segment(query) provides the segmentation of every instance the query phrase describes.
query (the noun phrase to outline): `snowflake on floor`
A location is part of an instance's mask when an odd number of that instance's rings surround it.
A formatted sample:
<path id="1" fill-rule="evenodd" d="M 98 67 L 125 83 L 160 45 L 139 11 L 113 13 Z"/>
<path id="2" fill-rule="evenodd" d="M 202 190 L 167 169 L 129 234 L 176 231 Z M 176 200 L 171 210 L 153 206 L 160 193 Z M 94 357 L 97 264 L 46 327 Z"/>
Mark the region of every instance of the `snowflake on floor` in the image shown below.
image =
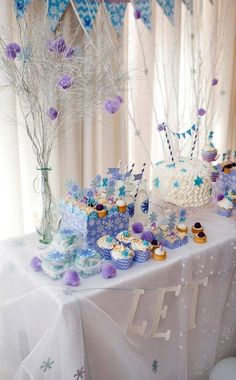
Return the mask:
<path id="1" fill-rule="evenodd" d="M 49 369 L 51 369 L 54 362 L 55 361 L 51 360 L 51 358 L 49 358 L 45 361 L 43 361 L 40 367 L 41 370 L 42 368 L 43 372 L 45 372 Z"/>
<path id="2" fill-rule="evenodd" d="M 152 373 L 153 371 L 156 375 L 158 372 L 158 364 L 159 364 L 157 359 L 154 359 L 152 363 Z"/>
<path id="3" fill-rule="evenodd" d="M 153 184 L 154 182 L 154 187 L 157 188 L 159 188 L 160 184 L 160 181 L 158 177 L 155 178 Z"/>
<path id="4" fill-rule="evenodd" d="M 84 377 L 84 375 L 86 371 L 85 371 L 84 367 L 79 368 L 81 369 L 77 369 L 75 375 L 74 373 L 74 378 L 77 380 L 85 378 Z"/>

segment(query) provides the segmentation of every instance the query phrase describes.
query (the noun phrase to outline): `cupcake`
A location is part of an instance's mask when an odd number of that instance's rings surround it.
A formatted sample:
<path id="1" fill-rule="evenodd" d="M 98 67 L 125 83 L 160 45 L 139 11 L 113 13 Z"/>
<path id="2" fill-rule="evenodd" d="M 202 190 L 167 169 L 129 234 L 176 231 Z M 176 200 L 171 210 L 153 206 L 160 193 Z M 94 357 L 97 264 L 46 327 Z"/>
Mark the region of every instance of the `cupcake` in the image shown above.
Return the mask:
<path id="1" fill-rule="evenodd" d="M 218 202 L 217 201 L 218 210 L 217 208 L 217 213 L 222 216 L 229 217 L 230 217 L 233 207 L 233 203 L 231 199 L 227 197 L 226 197 Z"/>
<path id="2" fill-rule="evenodd" d="M 231 200 L 232 198 L 233 206 L 235 209 L 236 207 L 236 190 L 232 190 L 230 194 Z"/>
<path id="3" fill-rule="evenodd" d="M 196 222 L 192 227 L 192 233 L 195 234 L 200 233 L 198 232 L 203 232 L 203 228 L 201 224 L 202 223 Z"/>
<path id="4" fill-rule="evenodd" d="M 213 166 L 212 169 L 211 178 L 213 183 L 216 182 L 216 181 L 219 176 L 219 174 L 220 174 L 218 169 L 217 166 Z"/>
<path id="5" fill-rule="evenodd" d="M 121 212 L 125 212 L 127 208 L 126 204 L 124 200 L 119 199 L 118 201 L 117 199 L 116 206 L 118 207 L 118 211 Z"/>
<path id="6" fill-rule="evenodd" d="M 165 236 L 165 238 L 163 242 L 163 245 L 167 248 L 171 249 L 175 249 L 181 246 L 179 237 L 175 233 L 171 233 L 171 234 Z"/>
<path id="7" fill-rule="evenodd" d="M 111 258 L 111 252 L 114 247 L 117 243 L 117 240 L 112 237 L 108 235 L 105 235 L 98 239 L 97 244 L 97 245 L 99 248 L 100 253 L 105 259 L 110 260 Z"/>
<path id="8" fill-rule="evenodd" d="M 113 251 L 112 249 L 111 255 L 112 261 L 114 265 L 117 269 L 125 270 L 129 268 L 132 264 L 134 256 L 134 252 L 130 248 L 126 247 L 121 244 L 122 245 L 118 245 L 114 246 Z"/>
<path id="9" fill-rule="evenodd" d="M 217 157 L 217 153 L 218 153 L 216 148 L 215 147 L 212 143 L 207 144 L 202 150 L 202 159 L 205 161 L 210 162 L 215 161 Z"/>
<path id="10" fill-rule="evenodd" d="M 229 174 L 231 172 L 232 168 L 232 163 L 227 163 L 227 164 L 223 166 L 223 171 L 225 174 Z"/>
<path id="11" fill-rule="evenodd" d="M 125 246 L 130 246 L 132 241 L 135 239 L 134 236 L 132 236 L 128 230 L 124 230 L 126 231 L 121 231 L 121 232 L 117 234 L 116 239 Z"/>
<path id="12" fill-rule="evenodd" d="M 156 248 L 152 255 L 152 257 L 153 259 L 158 261 L 162 261 L 166 259 L 166 252 L 162 244 L 160 244 L 159 247 Z"/>
<path id="13" fill-rule="evenodd" d="M 99 218 L 102 218 L 106 216 L 107 214 L 107 212 L 104 206 L 105 205 L 99 204 L 97 204 L 96 208 L 98 215 Z"/>
<path id="14" fill-rule="evenodd" d="M 181 233 L 186 233 L 188 232 L 188 228 L 186 224 L 183 222 L 179 223 L 176 227 L 177 231 Z"/>
<path id="15" fill-rule="evenodd" d="M 151 243 L 151 249 L 154 254 L 155 249 L 159 247 L 158 241 L 155 239 L 153 239 Z"/>
<path id="16" fill-rule="evenodd" d="M 195 234 L 194 238 L 194 242 L 199 243 L 199 244 L 206 243 L 207 239 L 206 234 L 204 232 L 200 232 L 196 234 Z"/>
<path id="17" fill-rule="evenodd" d="M 150 257 L 151 251 L 151 245 L 148 241 L 139 239 L 135 239 L 131 244 L 131 248 L 133 249 L 135 255 L 134 256 L 134 261 L 141 263 L 148 261 Z"/>

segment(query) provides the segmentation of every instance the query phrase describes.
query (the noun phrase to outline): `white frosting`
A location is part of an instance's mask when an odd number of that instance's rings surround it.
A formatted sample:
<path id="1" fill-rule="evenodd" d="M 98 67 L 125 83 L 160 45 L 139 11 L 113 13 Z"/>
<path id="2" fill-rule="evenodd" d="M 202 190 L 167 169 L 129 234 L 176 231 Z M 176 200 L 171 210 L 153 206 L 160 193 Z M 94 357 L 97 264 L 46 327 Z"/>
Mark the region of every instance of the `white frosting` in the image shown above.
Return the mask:
<path id="1" fill-rule="evenodd" d="M 154 255 L 160 256 L 164 256 L 166 253 L 164 249 L 160 247 L 159 247 L 157 248 L 156 248 L 154 253 L 156 254 Z"/>
<path id="2" fill-rule="evenodd" d="M 121 231 L 121 232 L 116 235 L 118 236 L 116 236 L 119 241 L 122 242 L 127 243 L 125 244 L 132 242 L 130 241 L 134 240 L 134 237 L 128 232 L 130 231 Z"/>
<path id="3" fill-rule="evenodd" d="M 187 229 L 187 225 L 186 224 L 182 222 L 183 223 L 179 223 L 178 226 L 178 228 L 182 230 L 186 230 Z"/>
<path id="4" fill-rule="evenodd" d="M 113 249 L 111 254 L 114 260 L 121 259 L 129 259 L 133 258 L 134 254 L 134 252 L 130 249 L 121 245 L 116 245 Z"/>
<path id="5" fill-rule="evenodd" d="M 125 201 L 120 199 L 118 200 L 117 200 L 116 204 L 118 207 L 122 207 L 126 205 Z"/>
<path id="6" fill-rule="evenodd" d="M 102 236 L 97 242 L 97 244 L 100 248 L 109 249 L 111 250 L 117 243 L 116 239 L 115 239 L 108 235 L 104 235 L 106 236 Z"/>
<path id="7" fill-rule="evenodd" d="M 174 164 L 171 162 L 166 162 L 158 163 L 154 169 L 153 184 L 153 190 L 152 194 L 155 202 L 158 198 L 166 202 L 174 204 L 183 207 L 198 207 L 204 205 L 209 202 L 210 198 L 211 198 L 212 184 L 211 176 L 212 168 L 210 164 L 201 160 L 197 159 L 190 160 L 189 158 L 178 158 Z"/>
<path id="8" fill-rule="evenodd" d="M 227 198 L 224 198 L 224 199 L 218 202 L 217 205 L 222 208 L 227 209 L 232 209 L 233 207 L 232 201 Z"/>
<path id="9" fill-rule="evenodd" d="M 215 152 L 213 153 L 217 152 L 217 150 L 214 145 L 209 145 L 211 144 L 204 146 L 205 147 L 201 150 L 208 152 Z"/>
<path id="10" fill-rule="evenodd" d="M 133 250 L 135 251 L 138 250 L 136 251 L 141 251 L 146 252 L 144 251 L 150 250 L 151 246 L 147 241 L 144 241 L 140 239 L 135 239 L 131 244 Z"/>

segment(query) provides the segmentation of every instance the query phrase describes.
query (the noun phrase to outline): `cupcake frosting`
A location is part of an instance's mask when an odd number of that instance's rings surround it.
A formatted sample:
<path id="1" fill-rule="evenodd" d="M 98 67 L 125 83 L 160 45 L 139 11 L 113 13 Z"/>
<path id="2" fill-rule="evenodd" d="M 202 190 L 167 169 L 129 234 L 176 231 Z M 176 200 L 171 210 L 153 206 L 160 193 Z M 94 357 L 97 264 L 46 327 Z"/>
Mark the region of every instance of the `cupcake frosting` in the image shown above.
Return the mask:
<path id="1" fill-rule="evenodd" d="M 108 235 L 105 235 L 103 236 L 99 239 L 98 239 L 97 243 L 100 248 L 109 249 L 111 250 L 117 243 L 116 239 L 115 239 L 112 237 Z"/>
<path id="2" fill-rule="evenodd" d="M 149 242 L 145 240 L 137 239 L 136 239 L 130 244 L 132 245 L 132 249 L 136 251 L 141 251 L 146 252 L 144 251 L 150 250 L 151 246 Z"/>
<path id="3" fill-rule="evenodd" d="M 227 209 L 231 209 L 233 206 L 232 201 L 228 198 L 224 198 L 224 199 L 218 202 L 217 205 L 222 208 Z"/>
<path id="4" fill-rule="evenodd" d="M 183 230 L 187 229 L 187 225 L 184 223 L 182 222 L 178 224 L 178 228 L 182 230 Z"/>
<path id="5" fill-rule="evenodd" d="M 203 151 L 210 152 L 217 152 L 217 150 L 213 144 L 211 143 L 209 144 L 205 146 L 204 145 Z"/>
<path id="6" fill-rule="evenodd" d="M 132 259 L 134 255 L 134 252 L 130 248 L 122 246 L 123 245 L 117 245 L 113 248 L 112 252 L 112 256 L 114 260 L 123 259 Z"/>
<path id="7" fill-rule="evenodd" d="M 166 253 L 164 249 L 162 248 L 164 247 L 157 247 L 154 252 L 156 254 L 154 255 L 160 256 L 164 256 Z"/>
<path id="8" fill-rule="evenodd" d="M 120 199 L 118 200 L 117 200 L 116 204 L 118 207 L 122 207 L 126 205 L 125 201 Z"/>
<path id="9" fill-rule="evenodd" d="M 133 241 L 134 239 L 134 237 L 128 232 L 130 231 L 125 230 L 127 231 L 120 231 L 122 232 L 118 233 L 117 238 L 120 242 L 129 243 Z"/>

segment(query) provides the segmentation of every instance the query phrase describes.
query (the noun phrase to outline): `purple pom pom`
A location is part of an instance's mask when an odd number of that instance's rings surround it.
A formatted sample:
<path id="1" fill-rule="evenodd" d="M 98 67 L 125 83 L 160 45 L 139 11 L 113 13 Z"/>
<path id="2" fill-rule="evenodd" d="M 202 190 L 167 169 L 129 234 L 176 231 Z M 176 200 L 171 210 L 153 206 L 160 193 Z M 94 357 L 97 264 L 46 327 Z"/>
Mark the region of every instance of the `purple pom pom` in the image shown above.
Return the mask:
<path id="1" fill-rule="evenodd" d="M 218 194 L 217 197 L 217 201 L 220 201 L 224 199 L 224 194 Z"/>
<path id="2" fill-rule="evenodd" d="M 67 88 L 71 87 L 72 83 L 72 78 L 67 75 L 63 75 L 58 81 L 58 86 L 64 89 L 69 89 Z"/>
<path id="3" fill-rule="evenodd" d="M 33 270 L 37 272 L 42 271 L 42 266 L 41 259 L 36 256 L 34 256 L 31 261 L 31 266 Z"/>
<path id="4" fill-rule="evenodd" d="M 65 52 L 65 57 L 68 58 L 72 58 L 70 57 L 74 56 L 75 52 L 75 49 L 71 47 L 68 47 Z"/>
<path id="5" fill-rule="evenodd" d="M 11 60 L 15 60 L 15 57 L 16 59 L 18 53 L 20 53 L 21 49 L 19 45 L 16 43 L 11 43 L 7 45 L 5 49 L 6 56 Z"/>
<path id="6" fill-rule="evenodd" d="M 50 107 L 48 111 L 48 115 L 51 120 L 55 120 L 56 119 L 58 115 L 58 111 L 54 108 L 52 107 Z"/>
<path id="7" fill-rule="evenodd" d="M 158 124 L 157 129 L 160 133 L 162 131 L 165 130 L 166 127 L 164 122 L 160 124 Z"/>
<path id="8" fill-rule="evenodd" d="M 218 83 L 218 79 L 214 78 L 212 81 L 212 86 L 216 86 Z"/>
<path id="9" fill-rule="evenodd" d="M 102 267 L 102 271 L 101 273 L 102 277 L 106 279 L 116 277 L 116 269 L 113 265 L 106 263 L 105 264 L 104 263 Z"/>
<path id="10" fill-rule="evenodd" d="M 141 17 L 141 10 L 139 9 L 137 9 L 134 11 L 134 15 L 135 19 L 140 19 Z"/>
<path id="11" fill-rule="evenodd" d="M 141 236 L 141 239 L 144 240 L 149 241 L 147 242 L 152 242 L 152 241 L 154 238 L 154 236 L 152 232 L 150 231 L 144 231 Z"/>
<path id="12" fill-rule="evenodd" d="M 78 272 L 67 270 L 64 275 L 64 281 L 65 285 L 76 286 L 78 286 L 80 283 L 80 279 L 78 274 L 76 273 Z"/>
<path id="13" fill-rule="evenodd" d="M 198 116 L 204 116 L 206 114 L 206 110 L 202 108 L 201 108 L 199 109 L 198 110 Z"/>
<path id="14" fill-rule="evenodd" d="M 144 228 L 143 229 L 143 224 L 139 222 L 135 223 L 132 225 L 133 232 L 136 233 L 142 233 Z"/>
<path id="15" fill-rule="evenodd" d="M 106 100 L 104 104 L 104 108 L 106 112 L 112 114 L 116 113 L 119 109 L 120 107 L 120 103 L 121 105 L 120 101 L 119 101 L 115 99 L 111 100 L 113 99 L 110 99 Z"/>
<path id="16" fill-rule="evenodd" d="M 119 102 L 120 104 L 123 103 L 123 98 L 119 95 L 118 94 L 115 98 L 115 100 Z"/>

